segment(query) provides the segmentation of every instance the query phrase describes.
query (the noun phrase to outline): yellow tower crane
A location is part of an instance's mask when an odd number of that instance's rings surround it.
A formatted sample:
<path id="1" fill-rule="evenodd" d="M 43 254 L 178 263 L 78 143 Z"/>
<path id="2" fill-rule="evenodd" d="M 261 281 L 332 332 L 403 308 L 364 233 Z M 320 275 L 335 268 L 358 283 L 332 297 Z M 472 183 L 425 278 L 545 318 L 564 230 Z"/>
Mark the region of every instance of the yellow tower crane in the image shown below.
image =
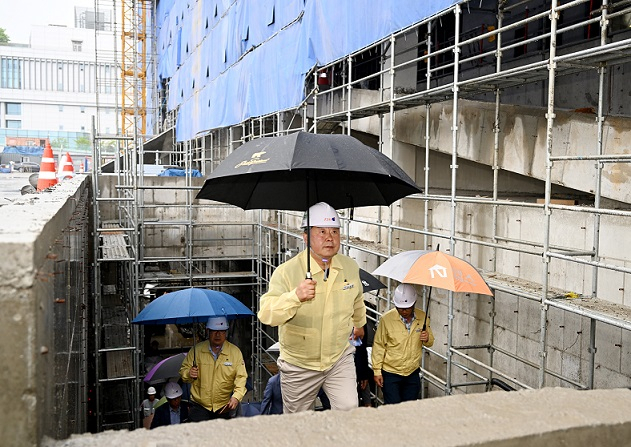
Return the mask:
<path id="1" fill-rule="evenodd" d="M 122 0 L 122 30 L 121 34 L 122 42 L 122 65 L 121 69 L 122 91 L 121 117 L 122 123 L 122 134 L 126 136 L 135 136 L 134 131 L 141 135 L 146 134 L 147 96 L 146 86 L 147 68 L 147 25 L 150 17 L 152 0 Z"/>

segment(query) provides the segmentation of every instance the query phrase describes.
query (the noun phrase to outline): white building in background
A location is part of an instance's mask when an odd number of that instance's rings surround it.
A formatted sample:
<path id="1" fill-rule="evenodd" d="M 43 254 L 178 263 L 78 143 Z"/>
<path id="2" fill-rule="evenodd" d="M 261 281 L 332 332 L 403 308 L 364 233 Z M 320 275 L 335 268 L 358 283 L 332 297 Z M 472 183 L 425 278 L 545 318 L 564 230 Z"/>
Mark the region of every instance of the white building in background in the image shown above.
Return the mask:
<path id="1" fill-rule="evenodd" d="M 111 11 L 100 11 L 99 30 L 95 30 L 94 9 L 75 7 L 75 29 L 64 26 L 32 26 L 29 44 L 0 44 L 0 147 L 18 145 L 41 146 L 47 138 L 52 143 L 66 144 L 71 154 L 91 154 L 91 146 L 85 144 L 91 139 L 92 117 L 98 117 L 100 131 L 113 134 L 117 132 L 116 89 L 120 84 L 120 78 L 112 49 L 117 47 L 111 24 Z M 97 114 L 97 100 L 100 106 Z"/>

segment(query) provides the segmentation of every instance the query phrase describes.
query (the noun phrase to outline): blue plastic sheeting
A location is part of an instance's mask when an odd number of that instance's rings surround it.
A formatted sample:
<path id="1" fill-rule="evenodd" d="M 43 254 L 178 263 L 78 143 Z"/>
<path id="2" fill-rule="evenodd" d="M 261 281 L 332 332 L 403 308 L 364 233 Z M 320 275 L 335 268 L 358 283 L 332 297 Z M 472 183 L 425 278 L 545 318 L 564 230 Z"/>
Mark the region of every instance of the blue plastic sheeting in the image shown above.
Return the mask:
<path id="1" fill-rule="evenodd" d="M 378 41 L 397 31 L 421 21 L 455 4 L 460 0 L 343 0 L 209 0 L 194 2 L 187 0 L 159 0 L 156 11 L 158 62 L 158 74 L 161 79 L 170 79 L 170 93 L 167 106 L 170 111 L 179 107 L 176 135 L 177 142 L 187 140 L 204 131 L 237 124 L 249 118 L 297 107 L 304 99 L 305 76 L 311 68 L 327 64 Z"/>
<path id="2" fill-rule="evenodd" d="M 28 156 L 42 156 L 44 151 L 44 147 L 34 146 L 4 146 L 3 153 L 15 153 Z"/>
<path id="3" fill-rule="evenodd" d="M 183 169 L 179 169 L 171 168 L 165 170 L 161 172 L 158 176 L 173 176 L 182 177 L 186 176 L 186 171 Z M 189 170 L 191 178 L 192 177 L 202 177 L 201 173 L 197 170 L 193 169 L 194 170 Z"/>

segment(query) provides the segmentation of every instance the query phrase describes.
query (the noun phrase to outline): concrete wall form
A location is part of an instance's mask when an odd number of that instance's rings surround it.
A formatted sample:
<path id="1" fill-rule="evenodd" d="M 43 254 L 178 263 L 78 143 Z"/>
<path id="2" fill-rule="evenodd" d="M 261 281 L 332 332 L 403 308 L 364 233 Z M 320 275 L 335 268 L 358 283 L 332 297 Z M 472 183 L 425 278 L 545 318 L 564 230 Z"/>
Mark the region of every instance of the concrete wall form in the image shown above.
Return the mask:
<path id="1" fill-rule="evenodd" d="M 89 208 L 91 193 L 86 177 L 78 176 L 55 187 L 53 191 L 28 195 L 2 206 L 0 241 L 2 256 L 0 299 L 3 309 L 0 324 L 2 328 L 2 345 L 0 352 L 3 368 L 3 386 L 6 399 L 12 403 L 3 407 L 0 437 L 4 445 L 38 445 L 42 437 L 65 438 L 72 434 L 85 432 L 88 428 L 88 322 L 91 291 L 89 281 L 91 260 Z"/>

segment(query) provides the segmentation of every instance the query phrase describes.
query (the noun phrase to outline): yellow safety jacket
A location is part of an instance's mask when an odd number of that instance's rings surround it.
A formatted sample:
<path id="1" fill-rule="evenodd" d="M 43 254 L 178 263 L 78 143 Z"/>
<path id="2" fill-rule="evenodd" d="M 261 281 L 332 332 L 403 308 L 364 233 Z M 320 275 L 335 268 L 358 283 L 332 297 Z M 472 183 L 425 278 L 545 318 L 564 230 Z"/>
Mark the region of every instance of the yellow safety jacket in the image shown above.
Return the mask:
<path id="1" fill-rule="evenodd" d="M 403 376 L 407 376 L 419 368 L 423 344 L 420 340 L 420 334 L 426 313 L 419 309 L 414 308 L 415 320 L 412 322 L 409 333 L 398 312 L 395 307 L 381 316 L 373 342 L 371 359 L 374 375 L 382 375 L 382 370 Z M 429 339 L 425 346 L 431 347 L 435 341 L 428 317 L 425 329 L 429 332 Z"/>
<path id="2" fill-rule="evenodd" d="M 324 371 L 330 368 L 342 355 L 349 345 L 349 338 L 353 327 L 363 327 L 366 322 L 366 310 L 363 298 L 363 290 L 359 275 L 359 267 L 353 259 L 339 253 L 331 258 L 328 281 L 324 282 L 324 273 L 312 256 L 311 267 L 312 278 L 316 281 L 316 297 L 312 300 L 301 303 L 296 294 L 296 286 L 305 279 L 307 251 L 303 251 L 295 257 L 280 265 L 274 272 L 270 281 L 268 292 L 261 297 L 258 319 L 264 324 L 279 327 L 280 357 L 290 364 L 311 370 Z"/>
<path id="3" fill-rule="evenodd" d="M 185 383 L 191 383 L 191 396 L 194 401 L 210 411 L 216 412 L 228 404 L 232 396 L 241 401 L 246 393 L 246 386 L 247 374 L 242 353 L 239 348 L 226 340 L 216 361 L 210 351 L 210 344 L 207 340 L 198 344 L 189 351 L 182 364 L 179 373 Z M 193 364 L 193 350 L 195 350 L 195 358 L 199 371 L 197 380 L 190 378 L 189 371 Z"/>

